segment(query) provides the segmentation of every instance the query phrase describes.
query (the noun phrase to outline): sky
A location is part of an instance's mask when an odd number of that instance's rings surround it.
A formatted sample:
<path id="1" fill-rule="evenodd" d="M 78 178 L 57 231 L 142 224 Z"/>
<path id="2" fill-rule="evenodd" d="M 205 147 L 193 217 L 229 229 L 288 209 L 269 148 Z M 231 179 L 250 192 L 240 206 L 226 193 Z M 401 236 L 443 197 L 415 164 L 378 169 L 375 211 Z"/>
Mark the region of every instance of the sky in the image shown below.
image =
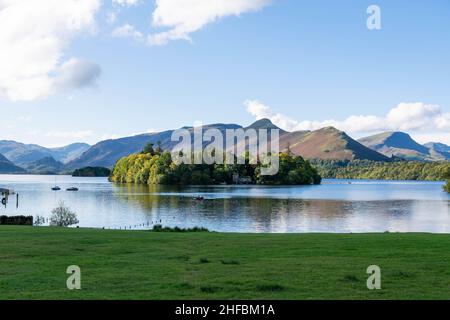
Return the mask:
<path id="1" fill-rule="evenodd" d="M 450 144 L 450 2 L 446 0 L 370 0 L 307 0 L 0 0 L 0 138 L 54 147 L 76 142 L 94 143 L 106 139 L 177 128 L 196 123 L 235 123 L 246 125 L 265 116 L 286 130 L 311 130 L 332 125 L 356 138 L 384 131 L 406 131 L 421 143 L 436 141 Z M 367 20 L 373 18 L 380 23 L 380 29 L 369 29 Z M 367 9 L 374 4 L 380 11 L 379 17 Z"/>

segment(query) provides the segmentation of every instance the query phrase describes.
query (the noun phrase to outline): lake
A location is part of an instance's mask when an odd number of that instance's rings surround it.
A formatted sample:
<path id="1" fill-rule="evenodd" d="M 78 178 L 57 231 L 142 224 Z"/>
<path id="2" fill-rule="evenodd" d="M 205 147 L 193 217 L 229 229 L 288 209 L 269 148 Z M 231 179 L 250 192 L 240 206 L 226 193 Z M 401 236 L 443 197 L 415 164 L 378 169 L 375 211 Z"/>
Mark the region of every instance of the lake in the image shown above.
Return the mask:
<path id="1" fill-rule="evenodd" d="M 106 178 L 82 178 L 65 176 L 5 175 L 0 175 L 0 188 L 13 189 L 19 196 L 19 205 L 16 209 L 16 196 L 11 196 L 6 207 L 0 205 L 0 215 L 40 215 L 49 218 L 51 210 L 62 200 L 77 213 L 81 227 L 148 229 L 155 223 L 160 223 L 166 226 L 192 227 L 197 226 L 205 227 L 212 231 L 231 232 L 273 232 L 286 233 L 309 232 L 420 232 L 450 233 L 450 196 L 442 190 L 443 182 L 379 181 L 351 180 L 324 180 L 320 186 L 196 186 L 182 187 L 121 185 L 109 183 Z M 79 192 L 68 192 L 64 190 L 72 186 L 80 188 Z M 51 191 L 56 182 L 63 190 Z M 204 196 L 204 201 L 193 200 L 197 196 Z"/>

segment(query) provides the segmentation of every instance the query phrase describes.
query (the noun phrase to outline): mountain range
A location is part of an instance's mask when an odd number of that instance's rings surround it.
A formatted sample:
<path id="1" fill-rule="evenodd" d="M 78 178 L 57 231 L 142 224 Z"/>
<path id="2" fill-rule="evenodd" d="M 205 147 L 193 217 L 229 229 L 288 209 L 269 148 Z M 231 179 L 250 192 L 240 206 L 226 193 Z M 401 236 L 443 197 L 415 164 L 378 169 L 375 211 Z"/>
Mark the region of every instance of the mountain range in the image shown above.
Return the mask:
<path id="1" fill-rule="evenodd" d="M 429 143 L 422 145 L 413 140 L 407 133 L 399 132 L 387 132 L 355 140 L 344 132 L 332 127 L 328 127 L 317 130 L 288 132 L 280 129 L 280 149 L 284 152 L 288 150 L 307 159 L 342 160 L 352 160 L 391 161 L 395 159 L 426 161 L 450 161 L 450 146 L 440 143 Z M 34 173 L 43 174 L 69 172 L 75 169 L 89 166 L 94 167 L 113 167 L 117 160 L 130 154 L 140 152 L 147 143 L 160 144 L 163 150 L 171 150 L 179 141 L 171 141 L 173 130 L 166 131 L 138 135 L 116 139 L 102 141 L 92 146 L 82 143 L 77 143 L 59 148 L 48 148 L 31 144 L 25 144 L 13 141 L 0 141 L 0 173 Z M 261 119 L 245 128 L 236 124 L 213 124 L 204 126 L 202 130 L 216 129 L 223 133 L 228 129 L 250 128 L 257 129 L 279 129 L 269 119 Z M 193 127 L 183 127 L 186 129 L 193 133 Z M 205 142 L 204 146 L 209 143 Z"/>
<path id="2" fill-rule="evenodd" d="M 22 168 L 15 165 L 5 157 L 4 156 L 0 154 L 0 174 L 8 174 L 15 173 L 19 174 L 26 173 L 26 172 L 27 171 Z"/>
<path id="3" fill-rule="evenodd" d="M 90 145 L 83 143 L 75 143 L 64 147 L 56 148 L 47 148 L 33 144 L 24 144 L 19 142 L 8 140 L 0 140 L 0 153 L 15 164 L 20 166 L 31 162 L 40 160 L 47 157 L 51 157 L 60 162 L 65 164 L 79 157 L 84 152 L 90 148 Z"/>
<path id="4" fill-rule="evenodd" d="M 357 140 L 362 144 L 372 149 L 389 157 L 395 157 L 407 160 L 426 161 L 441 161 L 450 160 L 450 147 L 444 144 L 436 143 L 429 143 L 422 145 L 413 140 L 407 133 L 401 132 L 386 132 Z"/>

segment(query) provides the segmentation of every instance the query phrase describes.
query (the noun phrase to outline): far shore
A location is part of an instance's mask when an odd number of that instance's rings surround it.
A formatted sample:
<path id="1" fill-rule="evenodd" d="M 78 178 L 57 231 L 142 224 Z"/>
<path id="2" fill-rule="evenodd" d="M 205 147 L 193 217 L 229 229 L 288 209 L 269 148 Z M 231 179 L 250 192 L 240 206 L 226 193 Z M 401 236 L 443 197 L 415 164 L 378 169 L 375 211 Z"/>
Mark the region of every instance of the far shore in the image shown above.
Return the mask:
<path id="1" fill-rule="evenodd" d="M 416 179 L 404 180 L 386 179 L 352 178 L 323 178 L 322 182 L 325 181 L 385 181 L 390 182 L 388 181 L 397 182 L 434 182 L 445 183 L 445 180 L 420 180 Z M 104 176 L 100 177 L 84 176 L 80 176 L 74 177 L 71 173 L 49 174 L 22 173 L 21 173 L 0 173 L 0 176 L 14 175 L 23 176 L 50 176 L 48 177 L 55 176 L 81 178 L 103 178 L 107 179 L 108 177 Z M 167 185 L 159 184 L 159 186 L 197 186 L 195 185 Z M 119 185 L 121 184 L 128 185 L 136 185 L 133 183 L 126 183 L 110 182 Z M 244 185 L 251 186 L 265 186 L 258 184 L 239 184 L 240 186 Z M 291 185 L 265 185 L 268 186 L 278 187 L 283 186 L 293 186 Z M 214 184 L 210 186 L 220 186 L 220 184 Z M 227 184 L 227 186 L 232 186 L 237 184 Z M 204 184 L 199 186 L 205 186 Z M 301 186 L 306 186 L 304 185 L 298 185 Z M 153 186 L 158 186 L 157 184 Z"/>

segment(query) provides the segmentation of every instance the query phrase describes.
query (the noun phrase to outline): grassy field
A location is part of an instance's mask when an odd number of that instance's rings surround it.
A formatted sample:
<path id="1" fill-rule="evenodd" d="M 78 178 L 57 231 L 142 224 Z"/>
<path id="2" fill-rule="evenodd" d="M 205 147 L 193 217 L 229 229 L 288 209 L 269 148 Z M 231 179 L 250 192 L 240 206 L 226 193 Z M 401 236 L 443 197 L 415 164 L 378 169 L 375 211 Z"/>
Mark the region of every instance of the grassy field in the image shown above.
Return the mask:
<path id="1" fill-rule="evenodd" d="M 450 235 L 410 234 L 228 234 L 214 233 L 158 233 L 146 231 L 121 231 L 0 226 L 0 299 L 450 299 Z M 381 266 L 382 275 L 382 290 L 369 291 L 366 286 L 366 268 L 373 264 Z M 80 265 L 82 289 L 69 291 L 66 287 L 66 268 L 70 265 Z"/>

